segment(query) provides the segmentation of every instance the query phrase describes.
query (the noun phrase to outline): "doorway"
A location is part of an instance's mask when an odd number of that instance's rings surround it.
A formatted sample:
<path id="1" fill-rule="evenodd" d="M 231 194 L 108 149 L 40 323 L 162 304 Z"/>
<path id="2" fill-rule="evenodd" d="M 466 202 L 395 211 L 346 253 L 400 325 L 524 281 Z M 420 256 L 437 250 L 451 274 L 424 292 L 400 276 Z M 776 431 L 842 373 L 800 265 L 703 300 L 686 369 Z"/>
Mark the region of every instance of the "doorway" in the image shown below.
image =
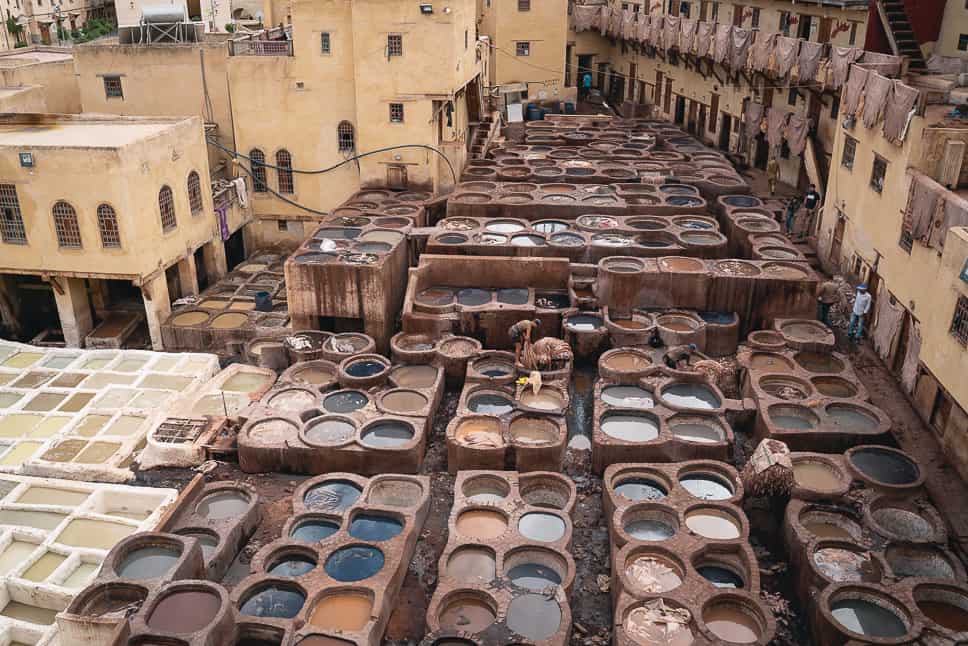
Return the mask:
<path id="1" fill-rule="evenodd" d="M 224 244 L 227 270 L 231 271 L 238 265 L 245 260 L 246 254 L 242 229 L 239 229 L 225 240 Z"/>
<path id="2" fill-rule="evenodd" d="M 675 113 L 674 122 L 680 125 L 684 125 L 685 119 L 686 99 L 682 96 L 676 96 L 675 101 Z"/>
<path id="3" fill-rule="evenodd" d="M 758 133 L 754 139 L 755 144 L 754 153 L 754 167 L 765 171 L 769 156 L 769 146 L 765 134 L 761 132 Z"/>
<path id="4" fill-rule="evenodd" d="M 719 148 L 725 151 L 729 151 L 729 147 L 731 132 L 731 117 L 728 113 L 724 112 L 722 114 L 722 126 L 720 130 L 719 141 Z"/>
<path id="5" fill-rule="evenodd" d="M 594 70 L 593 55 L 578 55 L 577 74 L 577 82 L 579 87 L 583 87 L 582 80 L 585 74 L 594 74 Z"/>
<path id="6" fill-rule="evenodd" d="M 196 276 L 199 291 L 205 290 L 209 284 L 208 275 L 205 268 L 204 255 L 204 251 L 203 247 L 199 247 L 194 253 L 193 258 L 195 264 Z"/>
<path id="7" fill-rule="evenodd" d="M 838 270 L 841 270 L 841 258 L 843 239 L 845 231 L 845 217 L 838 211 L 837 221 L 834 230 L 830 250 L 829 259 Z"/>

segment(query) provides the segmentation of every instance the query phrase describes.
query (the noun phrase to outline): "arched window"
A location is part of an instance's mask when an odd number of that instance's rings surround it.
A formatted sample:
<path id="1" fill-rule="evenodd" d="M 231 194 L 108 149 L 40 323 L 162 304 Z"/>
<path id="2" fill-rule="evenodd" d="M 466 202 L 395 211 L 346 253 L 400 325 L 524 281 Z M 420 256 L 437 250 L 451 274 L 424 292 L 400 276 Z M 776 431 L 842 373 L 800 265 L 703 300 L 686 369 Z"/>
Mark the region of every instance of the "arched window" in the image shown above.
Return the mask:
<path id="1" fill-rule="evenodd" d="M 347 121 L 343 121 L 339 123 L 337 130 L 338 140 L 338 150 L 342 152 L 345 151 L 351 151 L 355 149 L 355 137 L 353 125 Z"/>
<path id="2" fill-rule="evenodd" d="M 171 188 L 167 185 L 161 188 L 158 199 L 159 203 L 160 214 L 162 229 L 166 232 L 175 228 L 177 224 L 175 210 L 173 195 Z"/>
<path id="3" fill-rule="evenodd" d="M 251 162 L 251 170 L 253 181 L 253 191 L 259 193 L 267 192 L 265 161 L 265 155 L 260 149 L 252 149 L 249 154 Z"/>
<path id="4" fill-rule="evenodd" d="M 77 215 L 75 209 L 68 202 L 59 201 L 53 206 L 52 211 L 58 243 L 61 248 L 71 248 L 78 249 L 82 247 L 80 230 Z"/>
<path id="5" fill-rule="evenodd" d="M 290 153 L 284 149 L 276 152 L 276 162 L 278 178 L 278 189 L 280 193 L 290 194 L 294 192 L 294 183 L 292 169 L 292 159 Z"/>
<path id="6" fill-rule="evenodd" d="M 199 176 L 196 171 L 191 171 L 187 180 L 187 188 L 191 213 L 193 216 L 201 213 L 203 209 L 203 200 Z"/>
<path id="7" fill-rule="evenodd" d="M 97 207 L 97 219 L 102 245 L 105 248 L 120 248 L 121 244 L 117 218 L 116 213 L 112 207 L 106 204 L 102 204 Z"/>

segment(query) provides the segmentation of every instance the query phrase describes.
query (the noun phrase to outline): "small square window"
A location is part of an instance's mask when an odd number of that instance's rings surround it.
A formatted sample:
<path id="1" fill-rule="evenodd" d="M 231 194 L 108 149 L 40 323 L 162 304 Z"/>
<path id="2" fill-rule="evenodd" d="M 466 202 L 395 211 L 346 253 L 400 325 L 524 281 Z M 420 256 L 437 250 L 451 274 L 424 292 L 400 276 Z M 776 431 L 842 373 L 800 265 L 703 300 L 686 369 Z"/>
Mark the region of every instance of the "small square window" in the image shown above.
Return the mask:
<path id="1" fill-rule="evenodd" d="M 870 184 L 871 186 L 876 192 L 881 193 L 883 189 L 887 166 L 888 162 L 875 154 L 872 169 Z"/>
<path id="2" fill-rule="evenodd" d="M 387 55 L 390 57 L 403 55 L 402 35 L 398 34 L 390 34 L 387 38 Z"/>
<path id="3" fill-rule="evenodd" d="M 331 54 L 331 36 L 329 32 L 322 32 L 320 35 L 320 43 L 321 53 L 326 55 Z"/>
<path id="4" fill-rule="evenodd" d="M 516 56 L 530 56 L 530 41 L 524 41 L 522 42 L 516 42 Z"/>
<path id="5" fill-rule="evenodd" d="M 905 251 L 907 254 L 911 254 L 913 246 L 913 237 L 911 232 L 907 230 L 902 230 L 899 241 L 899 245 L 901 249 Z"/>
<path id="6" fill-rule="evenodd" d="M 959 296 L 955 309 L 950 330 L 950 332 L 961 345 L 968 345 L 968 299 L 964 296 Z"/>
<path id="7" fill-rule="evenodd" d="M 760 19 L 760 15 L 761 11 L 760 8 L 755 8 L 755 6 L 752 10 L 751 23 L 751 28 L 755 30 L 759 28 Z"/>
<path id="8" fill-rule="evenodd" d="M 961 51 L 968 51 L 968 34 L 960 34 L 958 42 L 957 49 Z"/>
<path id="9" fill-rule="evenodd" d="M 402 123 L 404 120 L 404 105 L 401 103 L 389 103 L 389 117 L 391 122 L 398 123 Z"/>
<path id="10" fill-rule="evenodd" d="M 283 232 L 287 232 L 288 230 L 288 225 L 286 220 L 277 220 L 277 230 Z"/>
<path id="11" fill-rule="evenodd" d="M 531 10 L 531 0 L 518 0 L 517 4 L 519 12 L 525 12 Z"/>
<path id="12" fill-rule="evenodd" d="M 846 135 L 842 154 L 841 165 L 849 170 L 852 170 L 854 162 L 857 140 Z"/>
<path id="13" fill-rule="evenodd" d="M 105 94 L 106 98 L 123 98 L 123 91 L 121 77 L 116 75 L 111 76 L 104 76 L 103 79 Z"/>

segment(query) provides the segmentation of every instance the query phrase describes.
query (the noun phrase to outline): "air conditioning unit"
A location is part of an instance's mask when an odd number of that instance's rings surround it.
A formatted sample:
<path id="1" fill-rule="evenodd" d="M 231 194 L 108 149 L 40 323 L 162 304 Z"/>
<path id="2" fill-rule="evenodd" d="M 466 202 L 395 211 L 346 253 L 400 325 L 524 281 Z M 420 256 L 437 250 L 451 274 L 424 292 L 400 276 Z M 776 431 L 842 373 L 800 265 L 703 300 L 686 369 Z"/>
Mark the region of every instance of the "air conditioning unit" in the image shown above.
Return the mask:
<path id="1" fill-rule="evenodd" d="M 966 142 L 958 140 L 945 140 L 943 155 L 939 161 L 938 174 L 938 182 L 954 190 L 958 185 L 966 149 Z"/>

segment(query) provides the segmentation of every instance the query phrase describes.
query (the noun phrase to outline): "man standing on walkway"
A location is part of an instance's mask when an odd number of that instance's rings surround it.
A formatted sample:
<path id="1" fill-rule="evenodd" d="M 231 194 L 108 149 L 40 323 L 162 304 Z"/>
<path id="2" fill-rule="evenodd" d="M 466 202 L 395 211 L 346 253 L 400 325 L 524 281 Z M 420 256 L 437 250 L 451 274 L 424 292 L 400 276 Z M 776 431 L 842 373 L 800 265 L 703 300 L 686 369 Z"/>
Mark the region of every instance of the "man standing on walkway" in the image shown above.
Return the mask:
<path id="1" fill-rule="evenodd" d="M 864 319 L 870 309 L 872 297 L 867 290 L 867 285 L 862 283 L 858 286 L 853 306 L 848 332 L 848 337 L 858 342 L 863 335 Z"/>
<path id="2" fill-rule="evenodd" d="M 590 71 L 585 71 L 581 76 L 581 81 L 579 91 L 580 95 L 579 99 L 587 99 L 592 85 L 592 75 Z"/>
<path id="3" fill-rule="evenodd" d="M 815 216 L 821 200 L 821 196 L 813 184 L 810 184 L 807 192 L 804 197 L 803 205 L 806 210 L 805 223 L 802 233 L 803 236 L 809 236 L 812 229 Z"/>
<path id="4" fill-rule="evenodd" d="M 785 224 L 786 232 L 789 237 L 792 237 L 794 232 L 796 217 L 798 211 L 800 207 L 800 200 L 796 197 L 792 197 L 787 204 L 786 213 L 786 220 Z"/>
<path id="5" fill-rule="evenodd" d="M 831 326 L 830 315 L 830 310 L 833 304 L 837 303 L 840 299 L 840 289 L 842 282 L 842 277 L 838 275 L 818 285 L 816 293 L 818 304 L 818 319 L 829 327 Z"/>
<path id="6" fill-rule="evenodd" d="M 775 196 L 776 186 L 780 176 L 780 167 L 777 159 L 772 155 L 766 165 L 766 172 L 771 196 Z"/>

